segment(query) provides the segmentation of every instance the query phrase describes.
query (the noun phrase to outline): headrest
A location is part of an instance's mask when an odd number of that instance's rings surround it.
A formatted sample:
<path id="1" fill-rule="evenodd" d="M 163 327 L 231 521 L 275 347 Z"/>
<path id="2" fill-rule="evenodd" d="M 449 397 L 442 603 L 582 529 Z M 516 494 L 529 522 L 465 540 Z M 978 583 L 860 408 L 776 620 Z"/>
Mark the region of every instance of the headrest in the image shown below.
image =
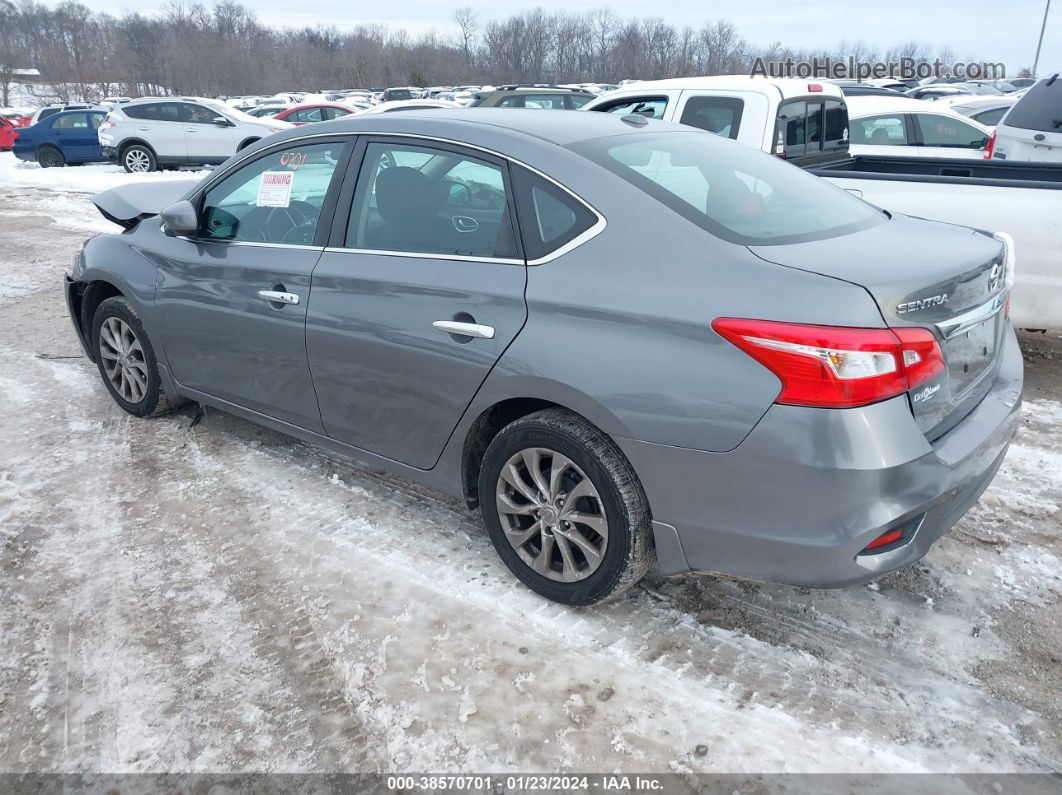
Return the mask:
<path id="1" fill-rule="evenodd" d="M 437 213 L 445 197 L 437 190 L 433 190 L 433 184 L 429 178 L 415 168 L 397 166 L 383 169 L 376 176 L 376 193 L 377 209 L 381 217 L 386 221 L 406 219 L 419 219 L 432 216 Z"/>

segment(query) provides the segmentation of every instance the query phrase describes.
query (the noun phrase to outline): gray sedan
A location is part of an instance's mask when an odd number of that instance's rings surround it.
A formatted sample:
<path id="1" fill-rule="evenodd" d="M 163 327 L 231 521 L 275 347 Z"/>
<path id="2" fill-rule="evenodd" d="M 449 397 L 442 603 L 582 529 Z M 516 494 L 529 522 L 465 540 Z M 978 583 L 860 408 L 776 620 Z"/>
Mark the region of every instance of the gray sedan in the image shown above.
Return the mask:
<path id="1" fill-rule="evenodd" d="M 917 560 L 977 500 L 1002 462 L 1015 425 L 1022 385 L 1022 359 L 1006 312 L 1013 255 L 1004 241 L 986 232 L 888 214 L 782 161 L 718 136 L 640 117 L 463 108 L 356 117 L 279 133 L 243 151 L 201 182 L 122 187 L 94 197 L 100 210 L 127 230 L 87 241 L 65 286 L 74 327 L 114 400 L 133 416 L 155 416 L 185 401 L 198 401 L 458 495 L 480 509 L 496 550 L 513 573 L 539 594 L 572 605 L 587 605 L 625 590 L 655 566 L 663 574 L 699 569 L 823 588 L 862 583 Z"/>

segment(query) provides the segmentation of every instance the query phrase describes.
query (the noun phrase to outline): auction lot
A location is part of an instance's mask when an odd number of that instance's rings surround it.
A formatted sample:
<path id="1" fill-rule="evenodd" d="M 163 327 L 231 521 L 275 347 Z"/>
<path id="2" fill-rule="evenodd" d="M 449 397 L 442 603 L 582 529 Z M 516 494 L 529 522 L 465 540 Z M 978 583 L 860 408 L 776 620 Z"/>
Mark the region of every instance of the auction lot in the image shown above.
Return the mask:
<path id="1" fill-rule="evenodd" d="M 1027 370 L 1022 424 L 1002 470 L 977 506 L 918 564 L 868 587 L 823 592 L 691 574 L 667 580 L 651 577 L 616 602 L 580 611 L 551 604 L 521 586 L 498 559 L 476 516 L 449 498 L 356 466 L 212 409 L 200 416 L 194 406 L 150 422 L 129 417 L 106 395 L 94 365 L 82 356 L 63 303 L 61 279 L 85 236 L 115 230 L 87 201 L 94 190 L 172 175 L 128 175 L 109 165 L 44 171 L 0 153 L 0 390 L 4 443 L 0 455 L 0 770 L 47 772 L 409 771 L 870 772 L 997 772 L 1062 770 L 1062 332 L 1020 332 Z"/>

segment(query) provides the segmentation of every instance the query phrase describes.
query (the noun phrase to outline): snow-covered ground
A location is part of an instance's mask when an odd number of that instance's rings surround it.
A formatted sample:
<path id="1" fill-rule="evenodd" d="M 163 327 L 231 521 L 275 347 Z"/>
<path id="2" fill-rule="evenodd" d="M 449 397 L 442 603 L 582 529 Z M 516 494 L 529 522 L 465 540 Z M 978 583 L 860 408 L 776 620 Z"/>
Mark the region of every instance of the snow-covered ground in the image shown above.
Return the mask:
<path id="1" fill-rule="evenodd" d="M 110 401 L 68 327 L 60 280 L 83 236 L 113 228 L 96 214 L 84 194 L 131 179 L 111 167 L 53 170 L 14 166 L 0 157 L 0 428 L 0 771 L 640 771 L 644 772 L 895 771 L 995 772 L 1060 770 L 1062 759 L 1062 334 L 1024 335 L 1031 384 L 1019 435 L 998 478 L 973 511 L 917 565 L 867 588 L 825 592 L 699 576 L 649 580 L 615 604 L 574 611 L 543 601 L 518 584 L 497 559 L 475 516 L 447 497 L 345 462 L 213 410 L 197 423 L 192 408 L 152 422 L 130 418 Z"/>

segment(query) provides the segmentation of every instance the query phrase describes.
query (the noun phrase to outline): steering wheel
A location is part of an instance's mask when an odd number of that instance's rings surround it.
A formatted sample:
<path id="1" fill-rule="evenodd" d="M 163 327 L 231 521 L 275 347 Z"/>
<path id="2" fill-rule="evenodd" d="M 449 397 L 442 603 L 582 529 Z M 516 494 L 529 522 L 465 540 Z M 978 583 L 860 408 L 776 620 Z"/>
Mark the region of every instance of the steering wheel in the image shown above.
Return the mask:
<path id="1" fill-rule="evenodd" d="M 282 243 L 309 245 L 313 243 L 316 233 L 319 210 L 313 205 L 305 201 L 295 200 L 286 207 L 272 207 L 266 217 L 264 225 L 268 235 L 267 239 L 278 240 Z"/>

